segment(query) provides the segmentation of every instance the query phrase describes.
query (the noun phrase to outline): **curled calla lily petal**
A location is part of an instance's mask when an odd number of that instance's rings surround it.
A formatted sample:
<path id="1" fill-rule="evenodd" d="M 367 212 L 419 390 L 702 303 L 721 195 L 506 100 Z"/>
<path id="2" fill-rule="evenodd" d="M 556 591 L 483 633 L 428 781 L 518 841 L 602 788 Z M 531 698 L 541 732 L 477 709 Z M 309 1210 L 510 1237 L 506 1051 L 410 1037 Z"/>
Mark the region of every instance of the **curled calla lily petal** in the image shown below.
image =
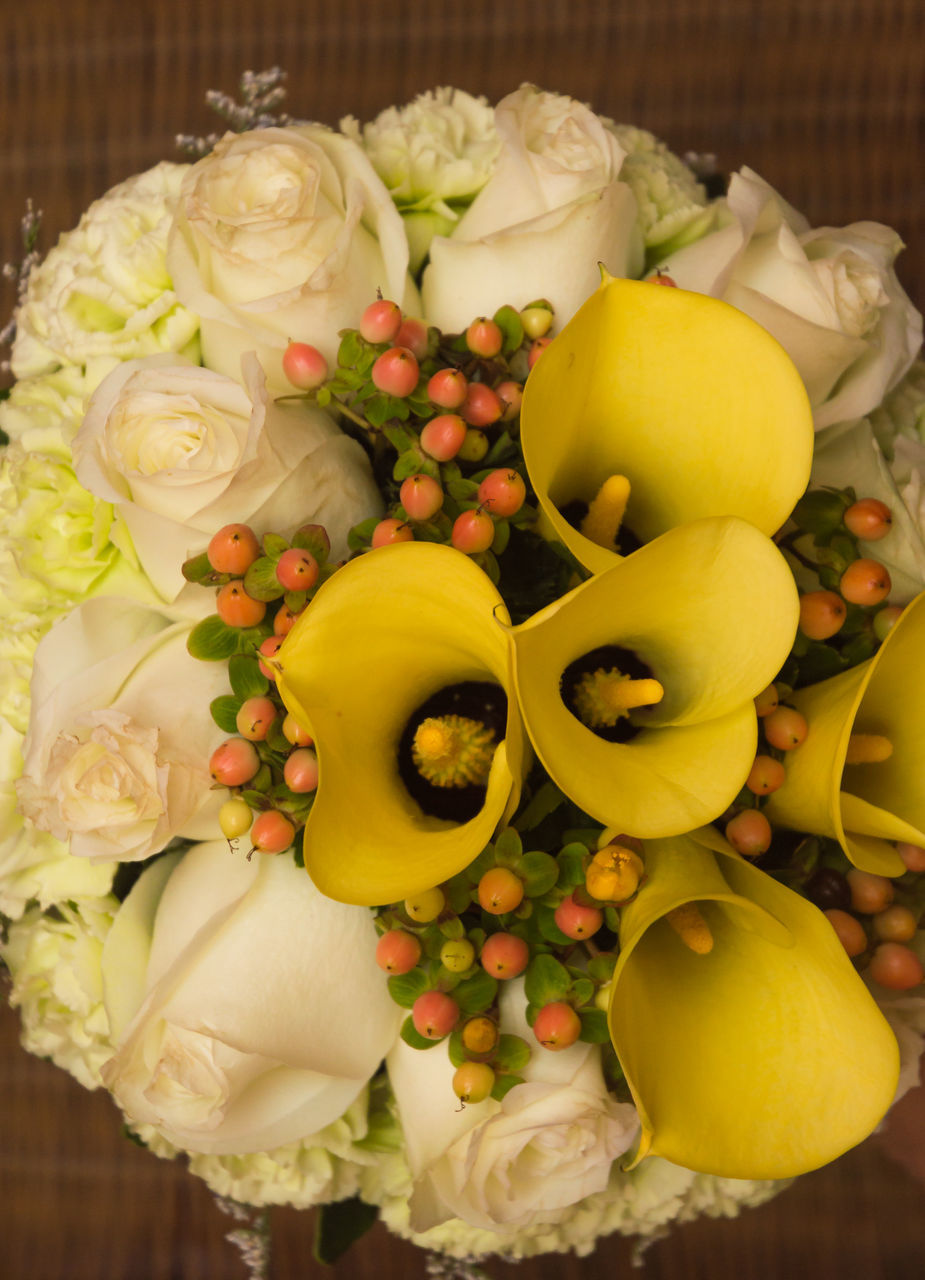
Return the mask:
<path id="1" fill-rule="evenodd" d="M 792 576 L 773 543 L 752 526 L 732 516 L 701 520 L 672 530 L 585 583 L 514 630 L 516 685 L 527 730 L 545 770 L 576 803 L 601 822 L 642 837 L 678 834 L 717 817 L 739 792 L 753 760 L 757 733 L 753 697 L 774 677 L 791 646 L 799 605 Z M 662 685 L 665 695 L 655 706 L 629 715 L 639 732 L 628 742 L 609 741 L 589 728 L 568 708 L 560 690 L 564 670 L 587 653 L 612 644 L 632 652 Z"/>
<path id="2" fill-rule="evenodd" d="M 631 485 L 625 524 L 644 543 L 682 522 L 713 515 L 738 515 L 770 535 L 784 522 L 809 480 L 814 426 L 802 380 L 781 347 L 757 324 L 727 304 L 690 292 L 608 277 L 544 353 L 527 381 L 522 410 L 522 444 L 527 467 L 541 506 L 556 535 L 585 566 L 597 572 L 611 564 L 615 553 L 585 536 L 563 516 L 563 507 L 575 501 L 589 504 L 610 476 L 625 476 Z"/>
<path id="3" fill-rule="evenodd" d="M 906 868 L 890 842 L 903 841 L 925 846 L 925 687 L 921 679 L 922 657 L 925 652 L 925 592 L 906 607 L 873 659 L 836 676 L 796 692 L 787 699 L 806 717 L 810 730 L 804 743 L 785 758 L 786 783 L 770 798 L 766 813 L 772 823 L 837 839 L 850 860 L 860 869 L 887 876 L 902 875 Z M 854 734 L 877 734 L 893 746 L 889 758 L 875 762 L 846 765 L 849 743 Z"/>
<path id="4" fill-rule="evenodd" d="M 505 735 L 494 752 L 481 809 L 469 821 L 453 822 L 425 814 L 404 785 L 399 770 L 399 744 L 414 712 L 441 690 L 470 681 L 494 683 L 507 692 L 510 666 L 509 616 L 495 587 L 470 558 L 445 545 L 412 542 L 385 547 L 345 565 L 324 585 L 281 647 L 279 689 L 288 709 L 314 734 L 319 760 L 319 787 L 305 831 L 305 865 L 320 890 L 336 900 L 366 905 L 395 901 L 441 882 L 466 866 L 486 845 L 500 820 L 516 806 L 523 764 L 522 732 L 514 698 L 508 700 Z"/>
<path id="5" fill-rule="evenodd" d="M 899 1070 L 897 1041 L 824 916 L 814 906 L 740 858 L 714 833 L 706 836 L 712 850 L 695 835 L 644 844 L 648 880 L 621 914 L 621 951 L 614 974 L 609 1018 L 612 1038 L 644 1124 L 637 1160 L 652 1153 L 696 1171 L 727 1177 L 755 1179 L 793 1177 L 832 1160 L 870 1134 L 892 1101 Z M 694 903 L 711 934 L 712 949 L 698 953 L 682 939 L 666 917 Z"/>

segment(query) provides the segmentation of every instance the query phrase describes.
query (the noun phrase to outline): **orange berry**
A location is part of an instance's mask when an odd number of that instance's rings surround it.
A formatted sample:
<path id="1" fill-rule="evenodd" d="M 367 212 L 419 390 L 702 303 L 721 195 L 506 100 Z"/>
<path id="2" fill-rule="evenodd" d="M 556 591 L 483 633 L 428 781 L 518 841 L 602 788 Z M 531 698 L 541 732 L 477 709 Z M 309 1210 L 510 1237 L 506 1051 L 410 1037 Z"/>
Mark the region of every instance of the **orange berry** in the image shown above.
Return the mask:
<path id="1" fill-rule="evenodd" d="M 511 979 L 520 975 L 526 968 L 530 959 L 529 947 L 525 940 L 518 936 L 503 932 L 490 935 L 486 940 L 482 948 L 480 958 L 482 966 L 491 976 L 503 980 Z"/>
<path id="2" fill-rule="evenodd" d="M 854 536 L 865 541 L 877 541 L 888 534 L 892 526 L 892 514 L 890 508 L 880 500 L 873 498 L 865 498 L 856 502 L 845 511 L 843 518 L 845 525 Z"/>
<path id="3" fill-rule="evenodd" d="M 839 584 L 839 590 L 846 601 L 862 606 L 871 606 L 879 604 L 889 595 L 892 585 L 890 574 L 884 565 L 872 559 L 862 558 L 850 564 L 842 575 Z"/>
<path id="4" fill-rule="evenodd" d="M 846 876 L 850 889 L 853 909 L 863 914 L 874 914 L 883 910 L 892 902 L 894 895 L 894 887 L 891 879 L 852 867 Z"/>
<path id="5" fill-rule="evenodd" d="M 224 526 L 213 536 L 208 545 L 207 554 L 210 564 L 216 572 L 233 574 L 240 578 L 260 555 L 260 546 L 257 538 L 248 525 L 237 523 Z"/>
<path id="6" fill-rule="evenodd" d="M 925 977 L 922 964 L 915 952 L 900 943 L 894 942 L 884 942 L 874 951 L 869 968 L 870 975 L 879 985 L 892 990 L 907 990 L 919 985 Z"/>
<path id="7" fill-rule="evenodd" d="M 390 974 L 404 974 L 415 968 L 422 953 L 421 944 L 416 937 L 402 930 L 392 929 L 379 938 L 376 949 L 375 958 L 377 965 Z"/>
<path id="8" fill-rule="evenodd" d="M 779 789 L 785 780 L 785 770 L 783 764 L 773 757 L 761 754 L 757 756 L 746 780 L 746 787 L 756 795 L 768 795 Z"/>
<path id="9" fill-rule="evenodd" d="M 918 872 L 925 871 L 925 847 L 905 842 L 899 842 L 896 846 L 897 852 L 909 871 Z"/>
<path id="10" fill-rule="evenodd" d="M 499 1029 L 496 1023 L 489 1017 L 485 1015 L 477 1015 L 467 1020 L 462 1028 L 461 1035 L 463 1046 L 470 1053 L 484 1054 L 489 1053 L 494 1049 L 499 1039 Z"/>
<path id="11" fill-rule="evenodd" d="M 862 953 L 867 947 L 867 936 L 865 930 L 855 916 L 836 908 L 825 910 L 824 914 L 832 925 L 841 943 L 849 957 L 854 957 Z"/>
<path id="12" fill-rule="evenodd" d="M 547 1049 L 558 1051 L 568 1047 L 576 1042 L 581 1032 L 580 1018 L 572 1006 L 564 1002 L 553 1002 L 541 1008 L 532 1027 L 537 1040 Z"/>
<path id="13" fill-rule="evenodd" d="M 792 750 L 802 744 L 808 734 L 808 726 L 805 717 L 795 709 L 782 704 L 764 718 L 763 723 L 765 737 L 771 746 L 784 751 Z"/>
<path id="14" fill-rule="evenodd" d="M 459 1066 L 454 1073 L 452 1084 L 454 1092 L 462 1103 L 478 1103 L 489 1097 L 495 1081 L 495 1072 L 487 1063 L 468 1061 Z"/>
<path id="15" fill-rule="evenodd" d="M 726 838 L 735 850 L 745 856 L 754 857 L 766 852 L 770 845 L 772 836 L 771 824 L 759 809 L 747 809 L 739 813 L 726 824 L 725 831 Z"/>
<path id="16" fill-rule="evenodd" d="M 486 871 L 481 878 L 478 885 L 478 896 L 481 907 L 489 913 L 498 915 L 516 910 L 524 897 L 524 884 L 509 868 L 498 866 Z"/>
<path id="17" fill-rule="evenodd" d="M 847 609 L 844 599 L 834 592 L 826 590 L 817 590 L 805 594 L 800 598 L 799 629 L 809 639 L 819 641 L 825 640 L 836 634 L 841 628 L 845 620 Z"/>
<path id="18" fill-rule="evenodd" d="M 776 710 L 779 704 L 778 692 L 775 685 L 771 684 L 755 697 L 754 701 L 757 717 L 763 718 L 769 715 Z"/>
<path id="19" fill-rule="evenodd" d="M 266 604 L 251 597 L 245 592 L 243 580 L 231 580 L 219 589 L 216 599 L 216 610 L 219 616 L 227 625 L 238 628 L 245 628 L 258 625 L 263 619 L 266 612 Z"/>
<path id="20" fill-rule="evenodd" d="M 907 907 L 894 903 L 872 917 L 872 925 L 877 938 L 883 941 L 898 942 L 910 942 L 917 932 L 918 922 L 916 915 Z"/>

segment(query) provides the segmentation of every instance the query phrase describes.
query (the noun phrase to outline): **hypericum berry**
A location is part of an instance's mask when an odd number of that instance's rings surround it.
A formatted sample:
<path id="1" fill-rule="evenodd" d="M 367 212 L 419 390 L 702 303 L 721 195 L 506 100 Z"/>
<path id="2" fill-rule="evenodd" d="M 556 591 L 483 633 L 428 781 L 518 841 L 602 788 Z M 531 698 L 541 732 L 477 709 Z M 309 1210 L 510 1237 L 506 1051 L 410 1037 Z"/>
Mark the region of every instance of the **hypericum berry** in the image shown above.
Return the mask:
<path id="1" fill-rule="evenodd" d="M 792 750 L 802 744 L 808 734 L 808 725 L 804 716 L 794 708 L 782 705 L 764 717 L 763 724 L 765 737 L 772 747 L 785 751 Z"/>
<path id="2" fill-rule="evenodd" d="M 462 1027 L 461 1036 L 463 1047 L 468 1053 L 483 1054 L 490 1053 L 498 1043 L 500 1033 L 498 1026 L 491 1018 L 485 1015 L 477 1015 L 468 1019 Z"/>
<path id="3" fill-rule="evenodd" d="M 445 968 L 454 973 L 461 973 L 470 968 L 475 959 L 475 949 L 472 943 L 465 938 L 447 940 L 441 947 L 440 954 L 440 960 Z"/>
<path id="4" fill-rule="evenodd" d="M 477 495 L 480 504 L 488 510 L 491 515 L 504 518 L 515 514 L 522 507 L 526 497 L 526 485 L 521 475 L 515 470 L 508 468 L 501 468 L 493 471 L 480 482 Z"/>
<path id="5" fill-rule="evenodd" d="M 532 342 L 528 355 L 528 369 L 532 370 L 539 359 L 552 340 L 550 337 L 542 337 Z"/>
<path id="6" fill-rule="evenodd" d="M 403 481 L 399 493 L 399 499 L 410 520 L 428 520 L 443 506 L 444 492 L 438 481 L 423 472 L 408 477 Z"/>
<path id="7" fill-rule="evenodd" d="M 255 747 L 243 738 L 230 738 L 223 743 L 211 754 L 209 767 L 211 776 L 216 782 L 229 787 L 239 787 L 253 778 L 260 767 L 260 760 Z"/>
<path id="8" fill-rule="evenodd" d="M 264 662 L 263 658 L 273 658 L 278 652 L 282 645 L 284 637 L 274 634 L 263 640 L 258 649 L 258 666 L 263 675 L 275 683 L 279 672 L 272 666 Z"/>
<path id="9" fill-rule="evenodd" d="M 828 590 L 816 590 L 800 596 L 799 613 L 799 629 L 807 638 L 817 641 L 824 641 L 837 633 L 841 628 L 847 615 L 847 609 L 844 599 L 836 593 Z"/>
<path id="10" fill-rule="evenodd" d="M 537 1015 L 533 1028 L 536 1039 L 546 1048 L 552 1050 L 561 1050 L 571 1046 L 578 1040 L 581 1029 L 580 1019 L 572 1006 L 564 1002 L 554 1002 L 544 1006 Z"/>
<path id="11" fill-rule="evenodd" d="M 892 514 L 890 508 L 880 500 L 873 498 L 863 498 L 848 507 L 843 516 L 844 524 L 855 537 L 864 541 L 878 541 L 891 531 L 892 523 Z"/>
<path id="12" fill-rule="evenodd" d="M 882 941 L 899 942 L 910 942 L 915 936 L 918 926 L 917 916 L 908 907 L 894 903 L 873 916 L 872 924 L 875 935 Z"/>
<path id="13" fill-rule="evenodd" d="M 478 899 L 482 908 L 492 914 L 501 914 L 513 911 L 520 905 L 524 895 L 524 884 L 509 868 L 499 866 L 490 869 L 483 874 L 478 885 Z"/>
<path id="14" fill-rule="evenodd" d="M 778 692 L 775 685 L 771 684 L 755 697 L 754 701 L 756 713 L 759 718 L 766 717 L 776 710 L 779 704 Z"/>
<path id="15" fill-rule="evenodd" d="M 663 269 L 656 269 L 655 274 L 648 278 L 648 282 L 666 287 L 677 288 L 677 284 L 671 276 Z"/>
<path id="16" fill-rule="evenodd" d="M 824 911 L 849 957 L 854 957 L 864 952 L 867 947 L 867 936 L 863 927 L 856 917 L 845 911 L 836 908 L 832 908 Z"/>
<path id="17" fill-rule="evenodd" d="M 503 335 L 502 331 L 496 322 L 486 317 L 480 317 L 473 321 L 467 328 L 465 333 L 466 343 L 469 351 L 478 356 L 485 358 L 493 358 L 501 351 L 503 344 Z"/>
<path id="18" fill-rule="evenodd" d="M 236 727 L 241 736 L 253 742 L 264 740 L 278 713 L 276 705 L 268 696 L 256 696 L 248 699 L 241 705 L 236 716 Z"/>
<path id="19" fill-rule="evenodd" d="M 925 847 L 906 842 L 898 842 L 896 846 L 897 852 L 908 870 L 915 872 L 925 871 Z"/>
<path id="20" fill-rule="evenodd" d="M 464 1062 L 457 1068 L 453 1077 L 452 1085 L 455 1095 L 464 1103 L 478 1103 L 489 1097 L 495 1081 L 495 1072 L 487 1063 L 475 1062 Z"/>
<path id="21" fill-rule="evenodd" d="M 300 747 L 312 745 L 313 739 L 309 732 L 299 723 L 291 713 L 287 713 L 282 726 L 283 735 L 292 745 Z"/>
<path id="22" fill-rule="evenodd" d="M 411 350 L 403 346 L 395 346 L 382 353 L 374 363 L 371 374 L 372 381 L 377 388 L 386 394 L 399 398 L 405 398 L 416 388 L 419 378 L 419 367 L 418 362 Z"/>
<path id="23" fill-rule="evenodd" d="M 420 1035 L 428 1039 L 438 1040 L 450 1033 L 455 1027 L 460 1015 L 459 1005 L 446 993 L 436 990 L 431 990 L 423 993 L 416 999 L 412 1007 L 412 1015 L 413 1025 Z"/>
<path id="24" fill-rule="evenodd" d="M 815 869 L 805 881 L 802 892 L 807 899 L 822 910 L 835 909 L 846 911 L 851 907 L 851 892 L 845 875 L 837 869 L 823 866 Z"/>
<path id="25" fill-rule="evenodd" d="M 506 380 L 497 386 L 496 392 L 503 406 L 502 421 L 510 421 L 519 415 L 523 397 L 523 386 L 518 382 L 511 380 Z"/>
<path id="26" fill-rule="evenodd" d="M 401 326 L 402 316 L 400 308 L 395 302 L 383 299 L 379 299 L 368 306 L 364 311 L 359 324 L 359 332 L 364 339 L 372 344 L 389 343 L 395 339 Z"/>
<path id="27" fill-rule="evenodd" d="M 437 918 L 443 910 L 446 904 L 445 895 L 439 887 L 433 887 L 406 898 L 404 902 L 404 910 L 409 917 L 419 923 L 429 923 Z"/>
<path id="28" fill-rule="evenodd" d="M 314 390 L 326 381 L 328 374 L 328 366 L 324 356 L 316 347 L 300 342 L 290 342 L 285 351 L 282 360 L 283 372 L 291 384 L 302 391 Z"/>
<path id="29" fill-rule="evenodd" d="M 454 548 L 467 554 L 476 554 L 488 550 L 492 544 L 495 534 L 494 522 L 488 513 L 479 509 L 463 511 L 454 522 L 451 533 L 451 543 Z"/>
<path id="30" fill-rule="evenodd" d="M 210 563 L 215 572 L 232 574 L 241 579 L 250 566 L 260 556 L 260 546 L 256 536 L 247 524 L 235 523 L 224 526 L 213 536 L 208 545 L 207 554 Z"/>
<path id="31" fill-rule="evenodd" d="M 284 603 L 279 606 L 274 617 L 273 626 L 274 634 L 285 637 L 295 624 L 302 611 L 298 613 L 294 612 Z"/>
<path id="32" fill-rule="evenodd" d="M 393 929 L 379 937 L 375 954 L 376 964 L 390 974 L 404 974 L 411 971 L 417 965 L 422 953 L 421 943 L 415 936 L 403 930 Z"/>
<path id="33" fill-rule="evenodd" d="M 889 595 L 892 585 L 890 574 L 884 565 L 872 559 L 863 558 L 850 563 L 839 580 L 839 591 L 848 602 L 863 606 L 871 606 L 879 604 Z"/>
<path id="34" fill-rule="evenodd" d="M 461 415 L 469 425 L 477 427 L 486 427 L 501 419 L 504 407 L 496 392 L 483 383 L 469 382 L 466 397 L 460 409 Z"/>
<path id="35" fill-rule="evenodd" d="M 256 817 L 251 828 L 251 841 L 255 850 L 269 854 L 275 854 L 283 852 L 291 846 L 295 837 L 295 828 L 292 822 L 277 810 L 266 810 Z"/>
<path id="36" fill-rule="evenodd" d="M 288 591 L 309 591 L 318 580 L 320 568 L 317 560 L 308 550 L 292 546 L 281 554 L 276 567 L 276 576 L 279 583 Z"/>
<path id="37" fill-rule="evenodd" d="M 491 976 L 503 980 L 513 979 L 521 974 L 526 968 L 530 959 L 529 946 L 524 939 L 513 934 L 503 932 L 490 935 L 486 940 L 481 950 L 480 961 L 483 967 Z"/>
<path id="38" fill-rule="evenodd" d="M 596 992 L 594 998 L 594 1003 L 595 1007 L 605 1012 L 609 1010 L 613 987 L 611 982 L 605 982 Z"/>
<path id="39" fill-rule="evenodd" d="M 489 451 L 490 443 L 486 434 L 479 428 L 470 427 L 466 431 L 465 437 L 457 455 L 458 460 L 470 463 L 476 463 L 481 461 Z"/>
<path id="40" fill-rule="evenodd" d="M 530 305 L 519 312 L 520 319 L 527 337 L 533 340 L 541 338 L 547 334 L 553 319 L 553 313 L 549 307 L 540 305 Z"/>
<path id="41" fill-rule="evenodd" d="M 896 942 L 884 942 L 875 949 L 868 970 L 872 979 L 880 985 L 891 990 L 908 990 L 919 985 L 925 978 L 925 971 L 919 957 L 908 947 Z"/>
<path id="42" fill-rule="evenodd" d="M 408 523 L 396 517 L 386 517 L 375 526 L 371 539 L 371 547 L 376 548 L 402 542 L 414 540 L 414 532 Z"/>
<path id="43" fill-rule="evenodd" d="M 439 370 L 430 377 L 427 387 L 428 398 L 436 407 L 452 410 L 461 406 L 465 400 L 468 383 L 467 378 L 460 370 L 447 368 Z"/>
<path id="44" fill-rule="evenodd" d="M 216 610 L 220 618 L 230 627 L 245 628 L 258 625 L 266 614 L 266 604 L 253 598 L 246 593 L 243 580 L 231 580 L 218 590 L 216 598 Z"/>
<path id="45" fill-rule="evenodd" d="M 892 881 L 886 877 L 853 868 L 846 875 L 851 893 L 852 906 L 855 911 L 872 915 L 882 911 L 892 902 L 895 890 Z"/>
<path id="46" fill-rule="evenodd" d="M 303 747 L 295 750 L 286 759 L 283 772 L 285 784 L 290 790 L 298 794 L 306 794 L 315 791 L 318 785 L 319 769 L 317 755 L 311 747 Z"/>
<path id="47" fill-rule="evenodd" d="M 785 780 L 785 770 L 783 764 L 773 757 L 762 754 L 756 757 L 745 783 L 746 787 L 755 794 L 761 796 L 770 794 L 778 790 Z"/>
<path id="48" fill-rule="evenodd" d="M 446 462 L 456 456 L 465 438 L 467 425 L 459 415 L 446 413 L 432 418 L 422 429 L 420 439 L 422 449 L 431 457 L 440 462 Z"/>
<path id="49" fill-rule="evenodd" d="M 417 360 L 422 360 L 428 352 L 429 339 L 427 326 L 420 319 L 410 318 L 405 318 L 402 323 L 394 339 L 395 345 L 404 347 L 411 351 Z"/>
<path id="50" fill-rule="evenodd" d="M 220 808 L 218 817 L 220 829 L 225 837 L 230 840 L 234 839 L 244 834 L 250 827 L 253 817 L 253 813 L 247 802 L 241 796 L 235 796 L 226 801 Z"/>
<path id="51" fill-rule="evenodd" d="M 733 848 L 744 856 L 753 857 L 765 853 L 770 846 L 772 835 L 771 825 L 763 813 L 757 809 L 746 809 L 735 816 L 726 824 L 725 831 L 726 838 Z"/>
<path id="52" fill-rule="evenodd" d="M 883 642 L 903 612 L 902 606 L 896 605 L 887 605 L 878 611 L 873 617 L 873 630 L 876 637 L 879 641 Z"/>
<path id="53" fill-rule="evenodd" d="M 568 895 L 557 907 L 554 914 L 554 919 L 557 926 L 567 937 L 578 940 L 593 936 L 602 926 L 604 921 L 603 913 L 596 907 L 583 905 L 575 900 L 573 895 Z"/>

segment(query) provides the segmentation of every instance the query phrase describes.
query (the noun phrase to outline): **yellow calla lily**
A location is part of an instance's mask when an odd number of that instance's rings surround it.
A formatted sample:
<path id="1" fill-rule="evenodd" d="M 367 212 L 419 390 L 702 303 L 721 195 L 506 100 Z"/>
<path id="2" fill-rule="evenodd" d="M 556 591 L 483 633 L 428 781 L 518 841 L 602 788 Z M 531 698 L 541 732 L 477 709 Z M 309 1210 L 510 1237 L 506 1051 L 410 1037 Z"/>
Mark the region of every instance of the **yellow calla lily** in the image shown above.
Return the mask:
<path id="1" fill-rule="evenodd" d="M 728 806 L 743 785 L 754 758 L 757 734 L 753 697 L 775 677 L 791 646 L 797 623 L 798 599 L 792 575 L 774 544 L 754 527 L 734 517 L 716 517 L 676 528 L 589 580 L 514 630 L 515 681 L 526 727 L 540 761 L 560 788 L 596 820 L 642 838 L 674 835 L 714 819 Z M 610 741 L 583 723 L 562 698 L 562 675 L 586 653 L 616 645 L 642 661 L 665 692 L 656 705 L 627 714 L 637 733 L 630 741 Z"/>
<path id="2" fill-rule="evenodd" d="M 785 757 L 786 781 L 770 798 L 765 812 L 772 823 L 837 839 L 850 860 L 862 870 L 888 876 L 902 875 L 906 868 L 890 841 L 903 841 L 925 846 L 925 684 L 921 677 L 925 640 L 925 592 L 907 606 L 872 659 L 837 676 L 793 693 L 788 699 L 806 718 L 810 730 L 804 743 Z M 893 748 L 887 758 L 866 763 L 846 764 L 852 737 L 873 734 Z"/>
<path id="3" fill-rule="evenodd" d="M 717 835 L 694 835 L 645 843 L 646 882 L 621 915 L 621 949 L 614 974 L 609 1018 L 612 1038 L 641 1117 L 643 1132 L 637 1161 L 652 1153 L 695 1171 L 736 1178 L 767 1179 L 791 1177 L 823 1165 L 869 1135 L 891 1103 L 898 1078 L 899 1060 L 897 1041 L 824 916 L 814 906 L 740 858 Z M 688 911 L 708 930 L 709 946 L 683 920 Z"/>
<path id="4" fill-rule="evenodd" d="M 288 709 L 315 737 L 319 763 L 319 788 L 305 828 L 305 865 L 320 891 L 339 901 L 365 905 L 393 902 L 435 885 L 464 868 L 486 846 L 500 820 L 516 806 L 523 767 L 523 741 L 514 698 L 508 699 L 505 734 L 493 753 L 480 809 L 466 821 L 450 821 L 426 814 L 404 784 L 399 767 L 401 743 L 411 718 L 428 699 L 446 688 L 470 681 L 492 683 L 506 693 L 509 682 L 508 614 L 495 587 L 471 559 L 450 547 L 413 541 L 381 548 L 343 566 L 320 590 L 278 651 L 280 693 Z"/>
<path id="5" fill-rule="evenodd" d="M 797 371 L 779 344 L 746 314 L 716 299 L 678 289 L 608 277 L 545 351 L 527 381 L 521 415 L 521 438 L 527 469 L 551 531 L 587 567 L 597 573 L 613 563 L 612 540 L 579 532 L 561 512 L 572 501 L 590 504 L 612 477 L 628 479 L 627 525 L 644 543 L 678 524 L 710 515 L 738 515 L 770 535 L 783 524 L 809 480 L 813 443 L 813 421 L 805 390 Z M 626 493 L 603 493 L 604 506 L 620 508 Z"/>

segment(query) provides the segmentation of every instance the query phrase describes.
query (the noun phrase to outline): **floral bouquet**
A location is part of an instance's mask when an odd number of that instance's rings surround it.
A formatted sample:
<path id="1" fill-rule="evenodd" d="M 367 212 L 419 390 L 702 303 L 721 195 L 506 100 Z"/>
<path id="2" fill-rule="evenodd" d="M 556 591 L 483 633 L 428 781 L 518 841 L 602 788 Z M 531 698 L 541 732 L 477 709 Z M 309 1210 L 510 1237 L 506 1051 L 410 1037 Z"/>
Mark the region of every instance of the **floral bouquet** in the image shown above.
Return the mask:
<path id="1" fill-rule="evenodd" d="M 441 1256 L 432 1273 L 474 1275 L 478 1258 L 590 1249 L 608 1231 L 648 1238 L 697 1213 L 734 1214 L 861 1141 L 914 1079 L 925 1032 L 925 730 L 925 366 L 917 362 L 923 325 L 893 273 L 899 238 L 878 223 L 814 229 L 751 169 L 721 183 L 702 156 L 683 161 L 647 132 L 603 119 L 573 100 L 525 85 L 495 106 L 448 88 L 336 130 L 277 116 L 280 73 L 245 76 L 242 103 L 211 95 L 233 128 L 110 190 L 39 262 L 35 218 L 27 215 L 2 448 L 2 951 L 27 1048 L 113 1095 L 132 1134 L 160 1157 L 181 1157 L 231 1206 L 319 1206 L 317 1250 L 328 1260 L 375 1219 Z M 263 1266 L 261 1233 L 243 1232 L 253 1274 Z"/>

